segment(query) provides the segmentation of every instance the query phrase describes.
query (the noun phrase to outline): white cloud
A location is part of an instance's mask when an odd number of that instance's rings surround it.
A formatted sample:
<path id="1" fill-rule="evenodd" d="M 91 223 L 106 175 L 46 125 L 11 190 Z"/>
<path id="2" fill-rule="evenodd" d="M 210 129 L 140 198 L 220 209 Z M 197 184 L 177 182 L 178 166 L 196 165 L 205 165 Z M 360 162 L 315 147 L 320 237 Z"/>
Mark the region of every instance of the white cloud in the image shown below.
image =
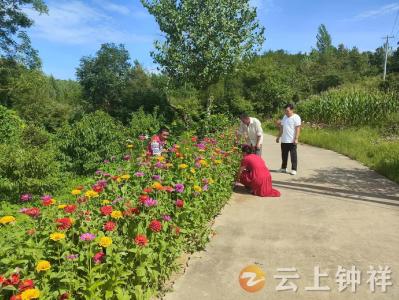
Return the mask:
<path id="1" fill-rule="evenodd" d="M 133 33 L 119 29 L 113 18 L 106 11 L 118 9 L 120 13 L 127 13 L 122 7 L 114 6 L 106 8 L 102 7 L 101 8 L 86 4 L 82 1 L 75 0 L 71 1 L 63 0 L 49 3 L 49 15 L 40 15 L 35 11 L 27 9 L 28 14 L 33 18 L 35 23 L 32 29 L 32 34 L 41 38 L 51 41 L 66 44 L 89 44 L 109 42 L 122 43 L 144 42 L 149 43 L 153 41 L 153 37 Z"/>
<path id="2" fill-rule="evenodd" d="M 391 3 L 393 4 L 388 4 L 380 7 L 376 9 L 372 10 L 365 11 L 361 13 L 354 17 L 354 20 L 363 20 L 371 18 L 375 18 L 389 14 L 395 12 L 399 10 L 399 3 Z"/>
<path id="3" fill-rule="evenodd" d="M 113 3 L 109 2 L 111 1 L 101 0 L 95 0 L 94 2 L 100 6 L 104 9 L 108 11 L 118 13 L 124 15 L 128 15 L 131 13 L 130 9 L 126 6 Z"/>

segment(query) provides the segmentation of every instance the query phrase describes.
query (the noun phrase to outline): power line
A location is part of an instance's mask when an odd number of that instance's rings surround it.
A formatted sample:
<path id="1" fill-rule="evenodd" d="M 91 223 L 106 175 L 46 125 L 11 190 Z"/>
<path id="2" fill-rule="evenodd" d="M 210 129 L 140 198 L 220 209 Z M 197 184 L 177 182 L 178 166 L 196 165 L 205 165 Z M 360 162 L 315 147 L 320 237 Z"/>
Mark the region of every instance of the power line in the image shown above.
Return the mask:
<path id="1" fill-rule="evenodd" d="M 391 31 L 391 35 L 393 35 L 395 29 L 399 16 L 399 10 L 398 10 L 396 15 L 394 23 Z M 399 31 L 398 32 L 399 34 Z"/>

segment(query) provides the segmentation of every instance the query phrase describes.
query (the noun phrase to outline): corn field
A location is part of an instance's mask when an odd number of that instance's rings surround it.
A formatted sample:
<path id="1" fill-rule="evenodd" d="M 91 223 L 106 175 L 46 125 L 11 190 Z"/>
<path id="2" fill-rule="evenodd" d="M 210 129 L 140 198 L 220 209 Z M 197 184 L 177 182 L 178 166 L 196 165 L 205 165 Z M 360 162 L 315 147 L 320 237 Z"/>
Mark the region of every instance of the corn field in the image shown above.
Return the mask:
<path id="1" fill-rule="evenodd" d="M 377 90 L 372 91 L 355 88 L 347 88 L 345 89 L 333 89 L 316 96 L 312 96 L 309 100 L 299 103 L 298 107 L 298 111 L 304 121 L 320 124 L 334 125 L 338 126 L 347 125 L 357 125 L 373 123 L 383 120 L 388 115 L 392 113 L 399 112 L 399 99 L 393 94 L 384 93 Z"/>

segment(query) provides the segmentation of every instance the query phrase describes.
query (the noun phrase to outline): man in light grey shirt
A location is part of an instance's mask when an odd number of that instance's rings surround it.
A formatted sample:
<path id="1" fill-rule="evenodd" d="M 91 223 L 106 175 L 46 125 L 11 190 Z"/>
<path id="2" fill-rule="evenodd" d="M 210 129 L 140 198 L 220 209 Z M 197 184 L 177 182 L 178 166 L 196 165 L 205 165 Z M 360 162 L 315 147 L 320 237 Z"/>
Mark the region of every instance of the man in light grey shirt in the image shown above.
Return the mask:
<path id="1" fill-rule="evenodd" d="M 237 136 L 240 136 L 245 138 L 248 145 L 252 146 L 255 152 L 260 157 L 262 152 L 263 136 L 263 130 L 260 121 L 256 118 L 250 117 L 246 114 L 241 114 L 240 117 L 241 122 L 239 128 L 237 132 Z"/>

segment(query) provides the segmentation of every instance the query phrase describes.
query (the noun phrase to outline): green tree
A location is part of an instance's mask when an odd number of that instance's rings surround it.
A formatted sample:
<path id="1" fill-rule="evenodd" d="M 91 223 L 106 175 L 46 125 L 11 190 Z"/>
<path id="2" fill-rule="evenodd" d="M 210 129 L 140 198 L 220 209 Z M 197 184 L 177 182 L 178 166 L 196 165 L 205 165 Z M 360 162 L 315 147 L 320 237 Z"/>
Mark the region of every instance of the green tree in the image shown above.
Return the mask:
<path id="1" fill-rule="evenodd" d="M 174 83 L 178 85 L 190 83 L 200 90 L 207 90 L 209 86 L 215 83 L 222 77 L 232 72 L 243 59 L 252 55 L 262 44 L 264 40 L 264 29 L 258 22 L 256 9 L 251 7 L 249 0 L 183 0 L 179 1 L 163 0 L 140 0 L 143 4 L 155 18 L 165 36 L 164 40 L 155 42 L 156 51 L 152 53 L 154 60 L 161 65 L 164 72 L 172 78 Z"/>
<path id="2" fill-rule="evenodd" d="M 331 36 L 327 30 L 326 26 L 323 24 L 321 24 L 318 29 L 318 33 L 316 37 L 317 39 L 317 48 L 320 53 L 325 54 L 331 52 L 331 51 L 333 48 L 332 44 L 332 40 Z"/>
<path id="3" fill-rule="evenodd" d="M 91 110 L 101 109 L 113 116 L 117 116 L 123 108 L 123 95 L 129 79 L 131 68 L 130 57 L 128 52 L 123 45 L 108 44 L 101 45 L 101 49 L 97 52 L 95 57 L 83 57 L 77 70 L 77 76 L 83 90 L 83 96 L 90 106 Z"/>
<path id="4" fill-rule="evenodd" d="M 123 98 L 125 103 L 122 110 L 119 114 L 121 116 L 121 120 L 125 123 L 130 119 L 130 114 L 142 107 L 145 112 L 153 112 L 155 107 L 162 107 L 166 111 L 168 107 L 165 94 L 162 87 L 157 84 L 157 75 L 147 73 L 138 61 L 135 61 L 132 69 L 131 70 L 124 94 Z"/>
<path id="5" fill-rule="evenodd" d="M 39 126 L 43 126 L 48 130 L 53 131 L 62 125 L 62 123 L 69 120 L 72 113 L 72 106 L 62 101 L 57 102 L 55 92 L 51 84 L 51 79 L 44 75 L 41 71 L 35 70 L 23 70 L 18 76 L 10 78 L 10 86 L 13 88 L 8 92 L 9 96 L 9 103 L 12 108 L 16 110 L 21 118 L 25 120 L 33 123 Z"/>
<path id="6" fill-rule="evenodd" d="M 27 15 L 25 8 L 30 6 L 36 11 L 40 13 L 47 13 L 48 9 L 43 0 L 0 0 L 0 53 L 1 57 L 12 59 L 23 63 L 29 67 L 35 68 L 40 66 L 40 61 L 36 51 L 31 46 L 30 39 L 24 30 L 32 26 L 34 21 Z"/>

